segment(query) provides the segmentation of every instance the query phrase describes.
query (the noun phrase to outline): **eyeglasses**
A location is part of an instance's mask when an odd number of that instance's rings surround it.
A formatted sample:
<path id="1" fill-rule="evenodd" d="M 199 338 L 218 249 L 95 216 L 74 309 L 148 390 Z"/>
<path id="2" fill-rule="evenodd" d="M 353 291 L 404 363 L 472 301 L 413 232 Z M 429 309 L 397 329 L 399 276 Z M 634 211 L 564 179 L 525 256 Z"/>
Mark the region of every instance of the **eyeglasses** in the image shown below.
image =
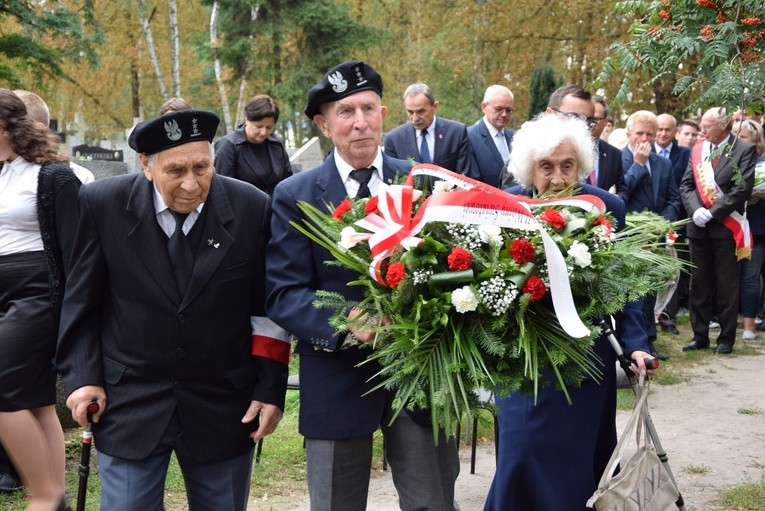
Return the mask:
<path id="1" fill-rule="evenodd" d="M 574 112 L 566 112 L 559 110 L 555 108 L 550 108 L 555 112 L 569 119 L 577 119 L 584 122 L 588 127 L 589 129 L 593 129 L 596 125 L 606 117 L 587 117 L 581 114 Z"/>

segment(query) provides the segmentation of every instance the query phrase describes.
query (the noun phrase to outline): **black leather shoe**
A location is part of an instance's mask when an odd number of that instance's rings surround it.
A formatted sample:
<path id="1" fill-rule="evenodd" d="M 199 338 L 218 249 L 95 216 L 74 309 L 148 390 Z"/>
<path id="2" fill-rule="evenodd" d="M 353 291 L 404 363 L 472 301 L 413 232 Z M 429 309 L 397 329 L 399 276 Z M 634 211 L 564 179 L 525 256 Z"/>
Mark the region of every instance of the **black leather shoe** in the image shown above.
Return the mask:
<path id="1" fill-rule="evenodd" d="M 0 493 L 11 493 L 25 489 L 22 483 L 17 477 L 15 477 L 9 473 L 2 473 L 0 476 Z"/>
<path id="2" fill-rule="evenodd" d="M 709 343 L 704 343 L 694 340 L 692 341 L 682 348 L 683 351 L 690 351 L 701 350 L 709 348 Z"/>
<path id="3" fill-rule="evenodd" d="M 654 350 L 651 350 L 650 353 L 651 356 L 661 361 L 665 361 L 669 359 L 669 356 L 665 354 L 660 353 Z"/>
<path id="4" fill-rule="evenodd" d="M 731 345 L 726 343 L 718 343 L 715 349 L 715 353 L 722 354 L 728 354 L 732 353 L 733 349 Z"/>
<path id="5" fill-rule="evenodd" d="M 662 325 L 661 329 L 662 329 L 663 332 L 672 334 L 677 335 L 681 334 L 680 333 L 675 324 L 669 324 L 667 325 Z"/>

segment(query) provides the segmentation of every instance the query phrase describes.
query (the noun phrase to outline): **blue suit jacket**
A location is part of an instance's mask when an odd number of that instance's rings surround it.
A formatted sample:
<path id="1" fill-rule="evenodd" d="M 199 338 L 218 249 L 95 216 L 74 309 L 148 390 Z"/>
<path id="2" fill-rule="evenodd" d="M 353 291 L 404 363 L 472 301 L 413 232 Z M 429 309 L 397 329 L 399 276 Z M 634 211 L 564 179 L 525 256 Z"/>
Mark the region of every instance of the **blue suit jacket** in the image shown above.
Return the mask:
<path id="1" fill-rule="evenodd" d="M 647 168 L 634 162 L 633 155 L 629 147 L 625 147 L 622 152 L 622 163 L 628 195 L 627 206 L 627 211 L 639 211 L 648 210 L 658 214 L 668 220 L 673 221 L 677 220 L 681 206 L 681 201 L 678 187 L 675 180 L 669 160 L 663 158 L 652 152 L 649 156 L 650 174 Z"/>
<path id="2" fill-rule="evenodd" d="M 623 201 L 627 202 L 628 198 L 627 187 L 624 178 L 624 173 L 622 169 L 621 155 L 621 151 L 617 148 L 601 140 L 598 140 L 598 162 L 597 187 L 606 190 L 610 190 L 613 186 L 616 191 L 616 195 L 620 197 Z"/>
<path id="3" fill-rule="evenodd" d="M 365 395 L 378 380 L 369 381 L 380 368 L 376 363 L 368 363 L 357 367 L 370 353 L 369 348 L 354 348 L 339 350 L 344 337 L 336 334 L 329 322 L 334 310 L 314 307 L 317 290 L 340 292 L 351 299 L 362 300 L 362 288 L 347 285 L 358 277 L 350 270 L 324 264 L 334 259 L 329 252 L 321 248 L 291 226 L 290 221 L 301 225 L 305 217 L 297 206 L 297 201 L 304 201 L 319 207 L 336 206 L 346 197 L 346 190 L 336 166 L 333 151 L 322 165 L 293 176 L 278 184 L 273 194 L 272 237 L 268 246 L 266 262 L 266 312 L 271 319 L 297 337 L 296 353 L 300 355 L 300 405 L 299 430 L 305 436 L 324 439 L 343 439 L 372 433 L 380 424 L 385 407 L 386 392 L 381 390 Z M 410 163 L 383 154 L 384 181 L 391 183 L 399 176 L 407 175 Z"/>
<path id="4" fill-rule="evenodd" d="M 469 175 L 471 159 L 466 126 L 459 122 L 437 116 L 436 125 L 434 151 L 431 163 L 464 175 Z M 416 132 L 410 121 L 398 126 L 386 134 L 384 147 L 386 154 L 394 158 L 405 160 L 412 159 L 417 162 L 421 162 L 419 148 L 417 143 Z"/>
<path id="5" fill-rule="evenodd" d="M 500 187 L 500 182 L 502 171 L 505 170 L 505 165 L 489 131 L 482 119 L 478 119 L 480 120 L 467 128 L 468 138 L 471 148 L 472 155 L 471 176 L 472 177 L 492 186 Z M 512 130 L 505 129 L 504 131 L 509 151 L 511 148 L 513 134 Z"/>
<path id="6" fill-rule="evenodd" d="M 672 169 L 675 180 L 679 190 L 680 183 L 690 160 L 690 149 L 685 147 L 680 146 L 676 143 L 673 143 L 669 155 L 669 159 L 672 165 Z M 687 218 L 687 214 L 681 202 L 681 206 L 678 215 L 678 219 Z"/>

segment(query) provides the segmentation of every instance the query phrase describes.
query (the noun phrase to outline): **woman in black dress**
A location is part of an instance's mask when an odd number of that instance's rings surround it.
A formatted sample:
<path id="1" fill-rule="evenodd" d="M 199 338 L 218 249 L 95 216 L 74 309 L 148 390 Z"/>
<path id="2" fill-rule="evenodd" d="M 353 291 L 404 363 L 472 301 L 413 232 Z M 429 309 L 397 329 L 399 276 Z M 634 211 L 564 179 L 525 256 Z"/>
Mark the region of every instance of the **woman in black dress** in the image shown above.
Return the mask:
<path id="1" fill-rule="evenodd" d="M 283 144 L 273 133 L 275 125 L 279 117 L 279 110 L 275 101 L 268 95 L 257 95 L 250 99 L 244 107 L 245 122 L 230 133 L 216 142 L 214 166 L 218 174 L 233 177 L 252 184 L 270 196 L 278 183 L 292 175 L 293 171 Z"/>
<path id="2" fill-rule="evenodd" d="M 76 227 L 77 199 L 80 182 L 59 155 L 58 139 L 53 133 L 28 117 L 24 103 L 8 89 L 0 89 L 0 262 L 0 441 L 8 452 L 29 491 L 30 499 L 27 510 L 67 510 L 64 494 L 65 454 L 63 432 L 55 410 L 55 391 L 56 373 L 53 364 L 61 302 Z"/>

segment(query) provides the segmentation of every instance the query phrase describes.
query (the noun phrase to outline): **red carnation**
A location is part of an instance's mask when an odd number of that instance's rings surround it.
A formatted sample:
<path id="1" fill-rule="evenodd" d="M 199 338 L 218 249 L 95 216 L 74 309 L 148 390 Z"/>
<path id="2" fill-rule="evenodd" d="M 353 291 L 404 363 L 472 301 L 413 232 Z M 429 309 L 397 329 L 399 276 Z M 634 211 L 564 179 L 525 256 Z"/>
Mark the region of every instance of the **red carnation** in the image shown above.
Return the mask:
<path id="1" fill-rule="evenodd" d="M 461 247 L 454 247 L 447 258 L 448 266 L 451 271 L 458 271 L 467 270 L 472 265 L 472 255 Z"/>
<path id="2" fill-rule="evenodd" d="M 390 264 L 387 271 L 386 280 L 390 287 L 395 288 L 404 280 L 405 276 L 405 265 L 399 262 L 395 262 Z"/>
<path id="3" fill-rule="evenodd" d="M 509 250 L 511 256 L 516 263 L 520 265 L 533 261 L 534 257 L 534 246 L 528 241 L 522 238 L 514 241 Z"/>
<path id="4" fill-rule="evenodd" d="M 378 196 L 375 196 L 370 198 L 367 202 L 365 206 L 365 214 L 370 214 L 376 212 L 378 208 L 378 200 L 379 202 Z"/>
<path id="5" fill-rule="evenodd" d="M 563 216 L 558 212 L 552 209 L 545 209 L 542 216 L 542 220 L 546 222 L 554 228 L 560 231 L 565 227 L 566 222 Z"/>
<path id="6" fill-rule="evenodd" d="M 352 209 L 352 204 L 349 199 L 344 199 L 337 207 L 332 213 L 332 217 L 337 220 L 341 220 L 344 216 L 344 214 Z"/>
<path id="7" fill-rule="evenodd" d="M 543 298 L 547 290 L 545 285 L 543 281 L 538 277 L 534 276 L 530 276 L 525 284 L 523 289 L 523 293 L 530 295 L 531 301 L 535 302 Z"/>
<path id="8" fill-rule="evenodd" d="M 610 236 L 612 232 L 612 225 L 608 218 L 604 217 L 598 217 L 593 221 L 593 225 L 602 225 L 606 227 L 606 236 Z"/>

